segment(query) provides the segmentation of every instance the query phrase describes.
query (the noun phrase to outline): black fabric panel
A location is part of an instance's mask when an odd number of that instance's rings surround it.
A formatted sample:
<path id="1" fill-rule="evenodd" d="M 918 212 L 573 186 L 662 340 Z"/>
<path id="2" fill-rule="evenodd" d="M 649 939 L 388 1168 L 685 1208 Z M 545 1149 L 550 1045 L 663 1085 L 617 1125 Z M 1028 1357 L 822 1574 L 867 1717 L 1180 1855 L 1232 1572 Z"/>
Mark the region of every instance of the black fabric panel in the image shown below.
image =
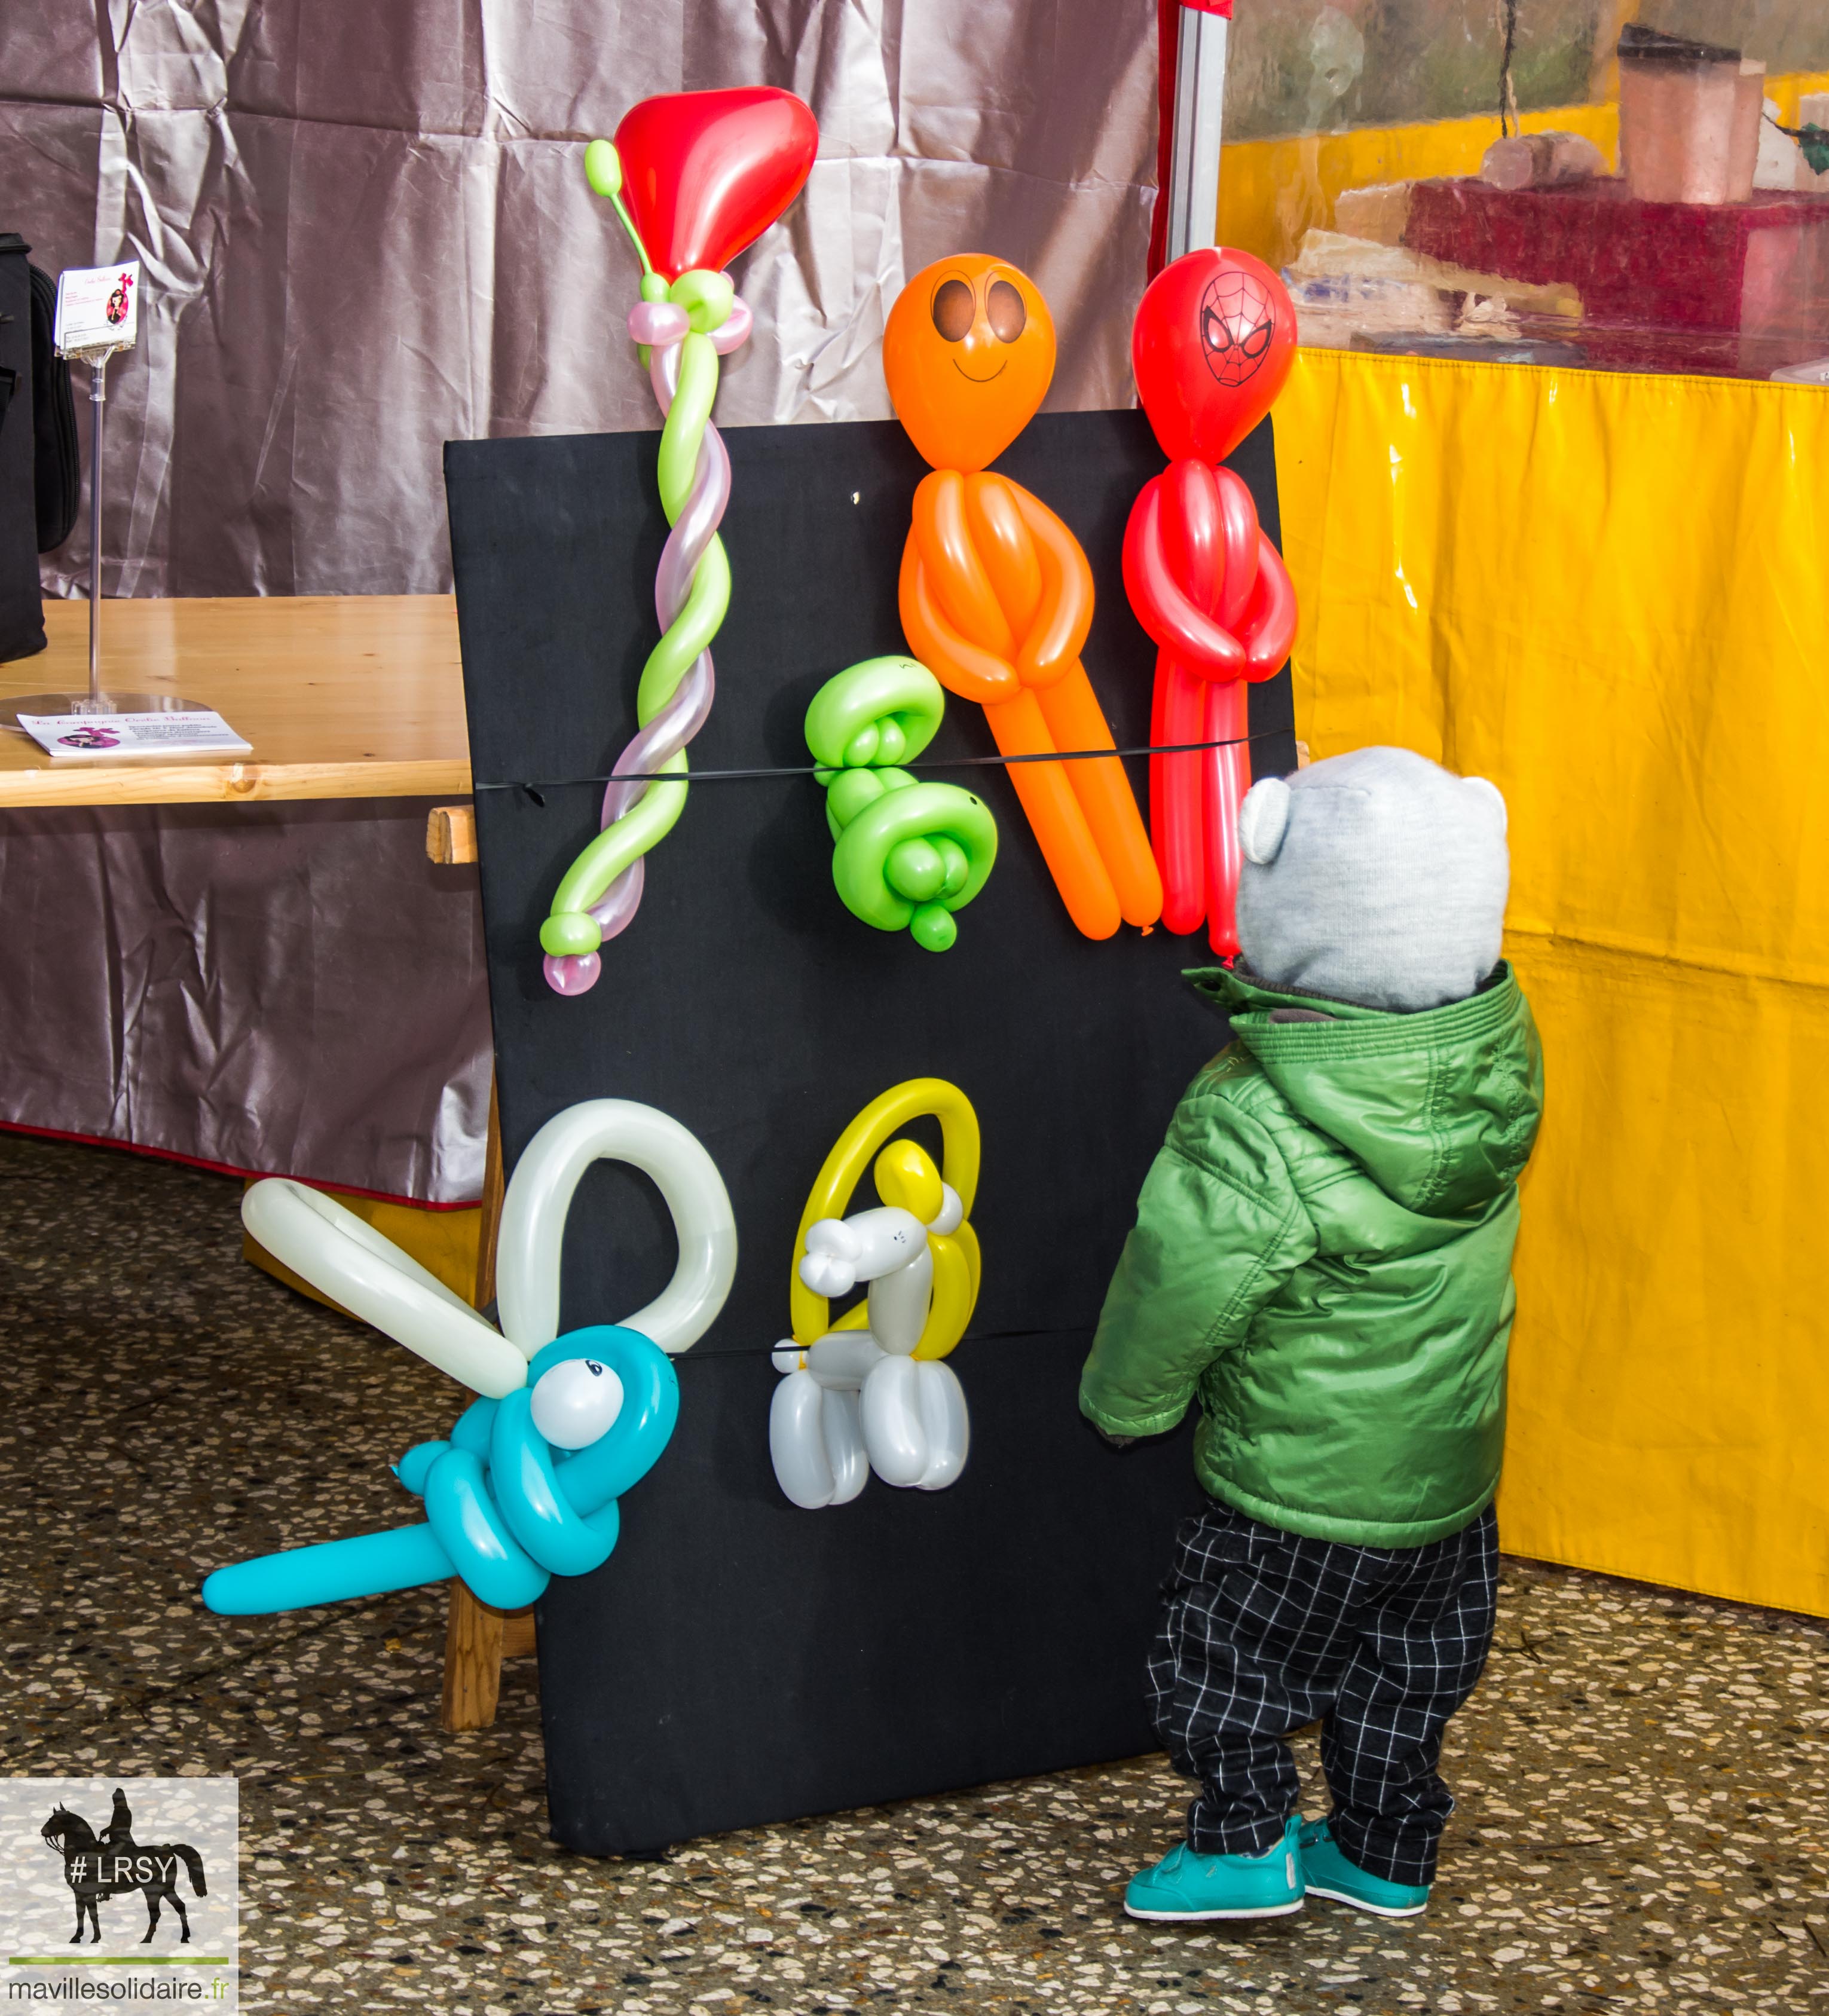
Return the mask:
<path id="1" fill-rule="evenodd" d="M 0 424 L 0 661 L 23 657 L 46 648 L 38 575 L 32 387 L 31 298 L 27 243 L 16 233 L 0 232 L 0 379 L 11 387 L 4 419 Z"/>
<path id="2" fill-rule="evenodd" d="M 452 444 L 445 463 L 469 711 L 505 1150 L 510 1164 L 546 1118 L 582 1098 L 626 1096 L 668 1111 L 705 1143 L 733 1193 L 743 1251 L 721 1321 L 682 1365 L 682 1423 L 660 1469 L 628 1499 L 618 1551 L 597 1576 L 552 1589 L 541 1614 L 550 1801 L 559 1838 L 589 1852 L 647 1848 L 685 1835 L 1091 1760 L 1146 1747 L 1139 1663 L 1173 1524 L 1195 1492 L 1184 1449 L 1111 1453 L 1078 1419 L 1076 1373 L 1144 1175 L 1177 1096 L 1226 1033 L 1177 976 L 1211 958 L 1203 940 L 1132 931 L 1093 945 L 1071 928 L 1002 770 L 954 772 L 993 808 L 1001 833 L 997 867 L 942 956 L 853 920 L 833 891 L 822 792 L 809 776 L 700 785 L 650 863 L 644 904 L 589 995 L 564 1001 L 545 986 L 536 936 L 553 886 L 595 827 L 603 773 L 632 731 L 635 680 L 655 634 L 651 585 L 666 529 L 655 496 L 656 435 L 620 435 Z M 851 1507 L 803 1514 L 780 1499 L 768 1467 L 769 1348 L 787 1331 L 790 1245 L 812 1179 L 839 1132 L 869 1100 L 907 1077 L 949 1078 L 973 1100 L 983 1131 L 984 1170 L 974 1215 L 986 1262 L 973 1330 L 951 1361 L 967 1391 L 977 1440 L 966 1478 L 947 1493 L 898 1493 L 873 1481 Z M 895 583 L 920 463 L 896 423 L 733 430 L 732 612 L 717 643 L 718 701 L 691 754 L 695 770 L 805 763 L 805 707 L 823 681 L 856 659 L 902 650 Z M 997 465 L 1058 512 L 1089 553 L 1099 601 L 1084 660 L 1122 746 L 1147 743 L 1154 653 L 1125 602 L 1118 558 L 1129 509 L 1162 459 L 1138 413 L 1042 416 Z M 675 1259 L 666 1214 L 643 1178 L 600 1164 L 581 1184 L 567 1237 L 562 1307 L 568 1326 L 615 1319 L 658 1292 Z M 1287 672 L 1251 692 L 1258 775 L 1294 767 Z M 992 752 L 981 710 L 953 699 L 930 757 Z M 1269 425 L 1233 459 L 1279 536 Z"/>
<path id="3" fill-rule="evenodd" d="M 76 425 L 70 363 L 56 354 L 54 341 L 56 283 L 51 276 L 36 268 L 30 268 L 36 538 L 40 553 L 54 550 L 68 538 L 80 509 L 82 475 Z"/>

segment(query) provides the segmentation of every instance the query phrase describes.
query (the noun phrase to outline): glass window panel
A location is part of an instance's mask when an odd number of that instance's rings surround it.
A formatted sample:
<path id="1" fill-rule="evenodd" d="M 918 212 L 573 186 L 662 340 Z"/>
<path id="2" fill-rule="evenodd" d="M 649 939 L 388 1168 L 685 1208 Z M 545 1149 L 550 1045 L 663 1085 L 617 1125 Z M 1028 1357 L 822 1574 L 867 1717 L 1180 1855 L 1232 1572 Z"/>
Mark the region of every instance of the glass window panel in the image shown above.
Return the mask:
<path id="1" fill-rule="evenodd" d="M 1584 366 L 1829 379 L 1829 0 L 1248 0 L 1230 36 L 1219 235 L 1283 270 L 1308 344 Z"/>

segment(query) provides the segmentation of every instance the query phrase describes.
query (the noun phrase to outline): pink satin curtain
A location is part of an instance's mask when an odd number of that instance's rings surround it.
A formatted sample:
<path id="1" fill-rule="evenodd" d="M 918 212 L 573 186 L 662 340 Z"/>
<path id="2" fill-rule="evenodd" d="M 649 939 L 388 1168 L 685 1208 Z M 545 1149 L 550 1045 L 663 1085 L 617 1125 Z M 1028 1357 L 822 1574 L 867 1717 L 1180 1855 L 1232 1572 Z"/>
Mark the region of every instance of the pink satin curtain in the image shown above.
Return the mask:
<path id="1" fill-rule="evenodd" d="M 1128 404 L 1128 326 L 1144 276 L 1155 146 L 1154 0 L 189 0 L 159 5 L 15 0 L 0 8 L 0 229 L 19 229 L 49 271 L 132 255 L 144 262 L 140 348 L 111 369 L 103 592 L 146 596 L 440 592 L 451 585 L 440 457 L 446 438 L 650 427 L 653 405 L 622 329 L 636 275 L 627 247 L 582 176 L 583 145 L 651 93 L 766 82 L 798 92 L 820 119 L 821 153 L 803 200 L 739 270 L 758 331 L 726 372 L 718 416 L 728 424 L 887 416 L 879 353 L 883 317 L 905 275 L 947 251 L 982 247 L 1024 265 L 1048 294 L 1061 338 L 1054 406 Z M 473 873 L 427 869 L 421 807 L 301 807 L 0 815 L 0 916 L 8 931 L 0 1120 L 97 1134 L 231 1164 L 443 1202 L 478 1193 L 490 1061 Z M 87 582 L 87 516 L 43 571 L 48 593 Z"/>
<path id="2" fill-rule="evenodd" d="M 47 268 L 136 255 L 146 266 L 140 350 L 112 372 L 103 589 L 124 595 L 435 592 L 450 585 L 438 451 L 445 438 L 649 427 L 652 402 L 620 326 L 635 290 L 630 254 L 581 175 L 581 147 L 645 95 L 765 81 L 800 92 L 820 119 L 821 155 L 803 200 L 739 272 L 759 332 L 727 376 L 719 415 L 727 423 L 886 416 L 878 345 L 884 311 L 907 274 L 949 250 L 983 247 L 1023 264 L 1050 297 L 1062 340 L 1052 405 L 1078 409 L 1129 402 L 1126 332 L 1144 272 L 1154 176 L 1156 56 L 1154 0 L 215 0 L 149 7 L 37 0 L 0 10 L 0 227 L 23 232 Z M 87 574 L 86 528 L 46 562 L 48 592 L 69 592 Z"/>

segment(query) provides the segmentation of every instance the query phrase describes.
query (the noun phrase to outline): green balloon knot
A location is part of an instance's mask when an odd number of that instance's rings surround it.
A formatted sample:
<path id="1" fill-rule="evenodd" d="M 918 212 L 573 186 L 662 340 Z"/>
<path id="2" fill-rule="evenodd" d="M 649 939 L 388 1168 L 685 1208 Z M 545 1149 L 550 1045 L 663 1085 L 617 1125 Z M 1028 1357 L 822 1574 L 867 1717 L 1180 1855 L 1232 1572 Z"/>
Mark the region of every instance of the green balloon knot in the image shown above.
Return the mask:
<path id="1" fill-rule="evenodd" d="M 665 298 L 687 311 L 690 328 L 696 333 L 707 335 L 722 327 L 729 319 L 735 298 L 735 286 L 726 274 L 696 268 L 681 275 L 668 290 Z"/>
<path id="2" fill-rule="evenodd" d="M 908 931 L 929 951 L 948 950 L 958 936 L 954 915 L 981 890 L 995 860 L 997 838 L 994 819 L 980 799 L 956 786 L 920 780 L 898 765 L 916 758 L 929 743 L 944 718 L 944 693 L 931 672 L 911 658 L 883 657 L 855 665 L 825 683 L 809 706 L 805 732 L 819 782 L 826 787 L 828 826 L 834 840 L 833 878 L 839 895 L 853 914 L 879 930 Z"/>

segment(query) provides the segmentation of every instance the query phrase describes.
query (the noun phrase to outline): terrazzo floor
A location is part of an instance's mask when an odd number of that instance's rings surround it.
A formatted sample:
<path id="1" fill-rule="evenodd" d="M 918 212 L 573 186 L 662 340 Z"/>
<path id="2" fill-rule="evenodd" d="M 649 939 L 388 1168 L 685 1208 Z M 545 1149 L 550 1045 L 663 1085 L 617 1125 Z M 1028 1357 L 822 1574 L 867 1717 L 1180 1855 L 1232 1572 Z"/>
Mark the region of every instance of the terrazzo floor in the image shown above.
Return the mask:
<path id="1" fill-rule="evenodd" d="M 422 1593 L 274 1620 L 219 1621 L 196 1597 L 205 1569 L 263 1547 L 330 1537 L 398 1517 L 387 1461 L 448 1421 L 449 1384 L 417 1361 L 250 1269 L 240 1260 L 236 1186 L 218 1177 L 128 1156 L 0 1136 L 0 1303 L 13 1399 L 0 1436 L 0 1534 L 7 1586 L 0 1768 L 13 1774 L 236 1773 L 243 1800 L 243 2006 L 255 2011 L 369 2011 L 423 2003 L 458 2016 L 704 2011 L 1829 2011 L 1829 1905 L 1825 1898 L 1829 1665 L 1822 1624 L 1508 1562 L 1497 1647 L 1482 1687 L 1452 1729 L 1446 1767 L 1462 1800 L 1428 1917 L 1392 1925 L 1318 1902 L 1298 1917 L 1231 1930 L 1164 1931 L 1121 1916 L 1122 1881 L 1172 1841 L 1186 1790 L 1157 1759 L 700 1841 L 654 1863 L 590 1862 L 547 1841 L 535 1666 L 510 1665 L 495 1728 L 452 1737 L 437 1726 L 443 1598 Z M 1312 1741 L 1299 1747 L 1320 1811 Z"/>

